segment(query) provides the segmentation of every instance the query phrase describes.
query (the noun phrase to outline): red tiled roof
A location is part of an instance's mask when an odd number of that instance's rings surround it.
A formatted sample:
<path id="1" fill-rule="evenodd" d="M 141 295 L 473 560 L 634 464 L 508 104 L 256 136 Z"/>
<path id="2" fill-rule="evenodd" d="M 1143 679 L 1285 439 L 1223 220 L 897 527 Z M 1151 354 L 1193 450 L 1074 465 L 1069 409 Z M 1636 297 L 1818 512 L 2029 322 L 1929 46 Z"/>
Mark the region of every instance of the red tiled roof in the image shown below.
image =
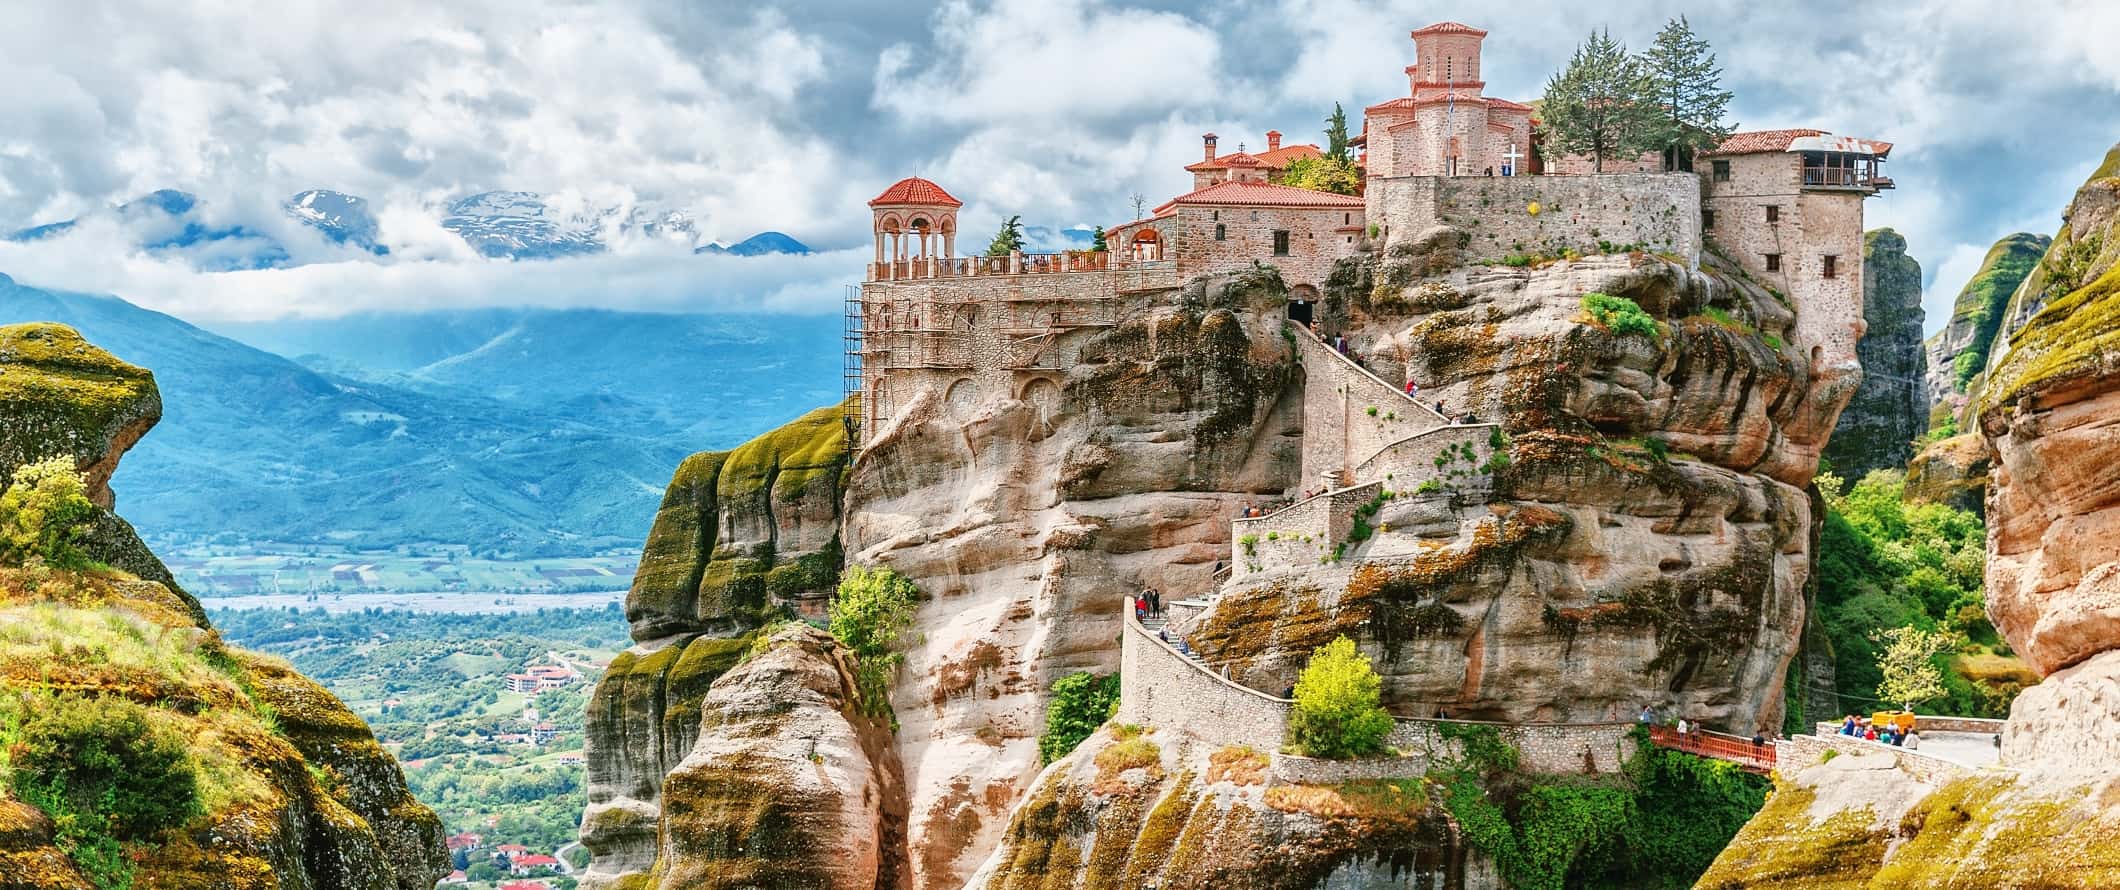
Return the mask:
<path id="1" fill-rule="evenodd" d="M 1238 167 L 1262 167 L 1278 170 L 1286 167 L 1289 162 L 1302 157 L 1323 155 L 1316 144 L 1304 144 L 1284 147 L 1260 154 L 1239 151 L 1217 157 L 1211 160 L 1198 162 L 1185 167 L 1186 171 L 1200 172 Z"/>
<path id="2" fill-rule="evenodd" d="M 1484 36 L 1489 32 L 1456 22 L 1439 22 L 1411 32 L 1414 37 L 1429 34 L 1470 34 Z"/>
<path id="3" fill-rule="evenodd" d="M 1491 97 L 1486 97 L 1488 103 L 1493 107 L 1530 112 L 1536 110 L 1530 105 L 1509 100 Z"/>
<path id="4" fill-rule="evenodd" d="M 954 207 L 962 207 L 962 202 L 955 198 L 934 182 L 918 177 L 909 177 L 894 184 L 868 203 L 871 207 L 905 205 L 938 205 Z"/>
<path id="5" fill-rule="evenodd" d="M 1822 135 L 1825 131 L 1809 128 L 1769 130 L 1735 133 L 1710 150 L 1701 152 L 1702 156 L 1743 154 L 1787 151 L 1791 143 L 1797 138 Z"/>
<path id="6" fill-rule="evenodd" d="M 1169 208 L 1179 204 L 1198 205 L 1280 207 L 1359 208 L 1364 206 L 1363 198 L 1270 183 L 1249 181 L 1225 181 L 1175 198 L 1155 209 L 1159 215 Z"/>
<path id="7" fill-rule="evenodd" d="M 512 865 L 524 868 L 542 866 L 556 866 L 559 860 L 551 856 L 539 854 L 521 857 L 513 860 Z"/>

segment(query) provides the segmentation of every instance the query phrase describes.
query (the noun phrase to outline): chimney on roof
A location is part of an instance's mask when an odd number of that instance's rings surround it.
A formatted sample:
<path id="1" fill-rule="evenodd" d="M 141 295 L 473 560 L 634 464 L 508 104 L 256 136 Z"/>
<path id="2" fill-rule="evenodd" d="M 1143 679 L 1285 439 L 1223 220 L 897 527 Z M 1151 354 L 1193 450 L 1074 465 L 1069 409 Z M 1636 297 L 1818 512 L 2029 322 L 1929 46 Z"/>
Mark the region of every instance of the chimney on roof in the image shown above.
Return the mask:
<path id="1" fill-rule="evenodd" d="M 1282 133 L 1277 130 L 1270 130 L 1266 132 L 1268 151 L 1275 151 L 1279 149 L 1281 145 Z"/>
<path id="2" fill-rule="evenodd" d="M 1208 133 L 1203 136 L 1204 150 L 1204 155 L 1203 160 L 1209 162 L 1213 161 L 1216 156 L 1216 150 L 1217 138 L 1216 134 Z"/>

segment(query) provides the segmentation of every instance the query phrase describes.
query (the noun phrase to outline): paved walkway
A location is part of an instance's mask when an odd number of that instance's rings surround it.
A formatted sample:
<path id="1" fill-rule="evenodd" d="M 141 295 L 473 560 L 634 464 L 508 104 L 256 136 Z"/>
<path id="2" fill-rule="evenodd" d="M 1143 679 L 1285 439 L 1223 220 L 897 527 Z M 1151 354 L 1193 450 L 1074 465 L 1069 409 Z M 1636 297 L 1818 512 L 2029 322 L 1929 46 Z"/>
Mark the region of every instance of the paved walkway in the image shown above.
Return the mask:
<path id="1" fill-rule="evenodd" d="M 1995 765 L 1999 760 L 1999 749 L 1995 743 L 1996 736 L 1990 733 L 1952 732 L 1921 732 L 1919 753 L 1945 759 L 1961 765 L 1977 769 Z"/>

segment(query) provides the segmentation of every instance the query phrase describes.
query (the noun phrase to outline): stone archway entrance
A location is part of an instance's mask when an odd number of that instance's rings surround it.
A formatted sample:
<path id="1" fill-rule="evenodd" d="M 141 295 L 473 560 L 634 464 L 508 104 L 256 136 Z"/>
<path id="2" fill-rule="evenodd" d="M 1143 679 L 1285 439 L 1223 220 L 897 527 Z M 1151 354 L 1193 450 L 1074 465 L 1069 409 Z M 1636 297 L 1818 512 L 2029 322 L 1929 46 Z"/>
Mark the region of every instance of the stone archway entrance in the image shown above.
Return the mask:
<path id="1" fill-rule="evenodd" d="M 1139 261 L 1154 261 L 1163 259 L 1163 243 L 1159 232 L 1151 227 L 1145 226 L 1131 236 L 1130 245 L 1132 258 Z"/>
<path id="2" fill-rule="evenodd" d="M 1308 285 L 1299 285 L 1291 290 L 1287 305 L 1287 317 L 1298 324 L 1307 326 L 1313 321 L 1318 300 L 1318 293 L 1315 288 Z"/>

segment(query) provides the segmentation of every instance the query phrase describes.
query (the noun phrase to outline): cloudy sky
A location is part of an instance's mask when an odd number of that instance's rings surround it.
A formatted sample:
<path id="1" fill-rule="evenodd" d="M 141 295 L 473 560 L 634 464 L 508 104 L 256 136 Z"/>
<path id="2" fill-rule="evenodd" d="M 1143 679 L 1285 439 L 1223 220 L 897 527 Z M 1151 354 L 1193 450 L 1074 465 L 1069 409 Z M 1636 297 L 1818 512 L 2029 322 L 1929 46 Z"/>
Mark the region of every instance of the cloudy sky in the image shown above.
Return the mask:
<path id="1" fill-rule="evenodd" d="M 1488 3 L 1235 0 L 1213 4 L 1031 0 L 944 3 L 475 0 L 452 2 L 117 3 L 107 0 L 10 0 L 0 46 L 11 73 L 0 86 L 0 231 L 69 218 L 163 187 L 199 194 L 210 218 L 267 232 L 289 246 L 292 269 L 202 272 L 192 257 L 142 254 L 120 225 L 86 225 L 65 239 L 0 247 L 0 271 L 30 284 L 108 292 L 199 320 L 330 314 L 353 309 L 508 304 L 831 310 L 867 252 L 865 200 L 904 174 L 928 175 L 967 201 L 964 229 L 979 234 L 1009 213 L 1052 228 L 1130 219 L 1132 192 L 1157 201 L 1183 190 L 1203 131 L 1255 147 L 1270 127 L 1312 142 L 1335 100 L 1354 109 L 1404 93 L 1412 27 L 1452 19 L 1487 28 L 1488 93 L 1527 100 L 1590 28 L 1640 46 L 1666 18 L 1684 13 L 1719 51 L 1742 127 L 1813 126 L 1897 143 L 1888 169 L 1900 187 L 1869 203 L 1872 223 L 1901 230 L 1929 276 L 1932 330 L 1989 243 L 2014 230 L 2050 233 L 2068 196 L 2114 139 L 2120 138 L 2119 5 L 2103 0 L 2022 0 L 2007 6 L 1963 0 L 1583 4 L 1525 0 L 1503 15 Z M 781 230 L 825 251 L 814 258 L 721 259 L 623 242 L 610 255 L 534 264 L 481 259 L 437 224 L 438 208 L 452 198 L 489 189 L 533 190 L 574 206 L 676 208 L 692 214 L 704 237 L 735 240 L 764 229 Z M 334 188 L 371 199 L 393 254 L 381 260 L 328 244 L 280 216 L 278 202 L 305 188 Z"/>

